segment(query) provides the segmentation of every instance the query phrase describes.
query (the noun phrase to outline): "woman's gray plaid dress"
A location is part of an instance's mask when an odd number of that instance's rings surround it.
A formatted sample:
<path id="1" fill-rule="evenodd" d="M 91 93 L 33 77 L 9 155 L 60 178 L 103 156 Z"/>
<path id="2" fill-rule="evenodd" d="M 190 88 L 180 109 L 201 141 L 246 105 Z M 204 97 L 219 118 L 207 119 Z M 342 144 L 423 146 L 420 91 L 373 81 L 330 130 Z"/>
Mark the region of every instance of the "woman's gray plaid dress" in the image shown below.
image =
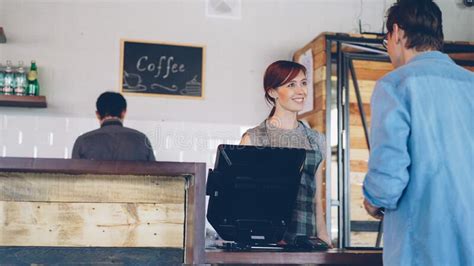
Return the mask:
<path id="1" fill-rule="evenodd" d="M 286 242 L 291 242 L 295 236 L 300 235 L 314 236 L 316 234 L 315 201 L 316 187 L 315 174 L 317 169 L 324 158 L 325 145 L 325 138 L 323 134 L 313 131 L 300 122 L 296 129 L 281 129 L 273 127 L 265 120 L 258 126 L 247 131 L 251 141 L 252 145 L 259 146 L 297 148 L 303 148 L 307 150 L 304 166 L 296 201 L 296 205 L 292 217 L 292 221 L 288 228 L 284 238 Z"/>

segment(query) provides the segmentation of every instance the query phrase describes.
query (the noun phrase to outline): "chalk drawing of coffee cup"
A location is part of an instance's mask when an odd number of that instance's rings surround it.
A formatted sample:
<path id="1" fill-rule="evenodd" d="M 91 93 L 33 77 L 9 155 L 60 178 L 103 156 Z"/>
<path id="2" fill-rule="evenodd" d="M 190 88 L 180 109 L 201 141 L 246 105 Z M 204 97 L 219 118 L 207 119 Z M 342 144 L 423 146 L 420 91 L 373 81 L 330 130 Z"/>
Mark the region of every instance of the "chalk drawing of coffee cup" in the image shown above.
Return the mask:
<path id="1" fill-rule="evenodd" d="M 123 86 L 124 90 L 131 91 L 146 91 L 147 87 L 144 85 L 142 85 L 142 79 L 140 75 L 132 73 L 127 73 L 129 72 L 124 71 L 123 82 Z"/>

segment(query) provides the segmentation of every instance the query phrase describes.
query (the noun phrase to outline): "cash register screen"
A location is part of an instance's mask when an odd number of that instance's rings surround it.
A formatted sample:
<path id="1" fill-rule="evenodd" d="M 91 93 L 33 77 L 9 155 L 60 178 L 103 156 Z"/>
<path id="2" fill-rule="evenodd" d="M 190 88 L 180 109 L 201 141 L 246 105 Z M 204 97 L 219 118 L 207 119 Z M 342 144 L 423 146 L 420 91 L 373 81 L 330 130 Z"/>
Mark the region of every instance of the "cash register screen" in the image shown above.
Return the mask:
<path id="1" fill-rule="evenodd" d="M 303 149 L 278 148 L 249 146 L 227 145 L 220 145 L 217 152 L 215 168 L 209 172 L 207 190 L 209 197 L 207 219 L 222 239 L 252 245 L 256 244 L 275 243 L 282 239 L 285 231 L 290 221 L 295 202 L 306 153 Z"/>

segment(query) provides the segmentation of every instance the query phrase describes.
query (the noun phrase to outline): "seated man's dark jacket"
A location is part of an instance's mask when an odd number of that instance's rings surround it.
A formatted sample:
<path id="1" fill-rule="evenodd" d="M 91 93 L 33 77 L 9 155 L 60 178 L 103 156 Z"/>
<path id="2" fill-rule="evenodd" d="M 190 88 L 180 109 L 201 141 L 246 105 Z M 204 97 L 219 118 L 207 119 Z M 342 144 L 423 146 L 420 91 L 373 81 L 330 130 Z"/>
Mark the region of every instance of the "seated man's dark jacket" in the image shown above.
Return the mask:
<path id="1" fill-rule="evenodd" d="M 103 122 L 100 128 L 86 133 L 78 137 L 74 145 L 72 155 L 72 159 L 110 160 L 144 161 L 155 161 L 152 147 L 148 138 L 142 133 L 136 130 L 129 128 L 123 126 L 121 121 L 117 119 L 111 119 Z"/>

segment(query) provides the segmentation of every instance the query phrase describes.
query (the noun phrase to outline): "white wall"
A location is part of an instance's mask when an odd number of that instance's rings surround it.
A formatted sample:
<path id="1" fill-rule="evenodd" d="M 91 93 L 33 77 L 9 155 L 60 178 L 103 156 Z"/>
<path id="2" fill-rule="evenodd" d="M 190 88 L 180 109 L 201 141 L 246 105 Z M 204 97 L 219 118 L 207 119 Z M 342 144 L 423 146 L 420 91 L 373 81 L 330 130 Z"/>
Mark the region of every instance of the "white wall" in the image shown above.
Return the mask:
<path id="1" fill-rule="evenodd" d="M 380 31 L 385 11 L 394 0 L 242 0 L 242 19 L 232 20 L 205 17 L 205 0 L 136 0 L 107 1 L 75 0 L 0 0 L 0 26 L 4 27 L 9 43 L 0 44 L 0 61 L 4 63 L 8 58 L 14 62 L 36 60 L 39 66 L 41 93 L 47 96 L 48 109 L 0 108 L 0 115 L 10 121 L 9 117 L 24 117 L 20 130 L 25 131 L 37 120 L 44 121 L 59 119 L 93 119 L 97 95 L 106 90 L 117 90 L 119 82 L 119 38 L 130 38 L 157 41 L 206 45 L 205 100 L 190 100 L 150 97 L 128 96 L 128 121 L 143 121 L 152 125 L 156 122 L 191 122 L 195 125 L 213 123 L 227 125 L 247 126 L 259 123 L 267 114 L 269 109 L 263 100 L 262 77 L 267 64 L 279 59 L 290 59 L 294 51 L 306 44 L 323 31 L 346 32 L 356 32 L 360 17 L 365 31 Z M 447 40 L 474 40 L 474 8 L 461 8 L 457 5 L 461 0 L 438 1 L 444 13 L 444 29 Z M 80 131 L 72 127 L 74 136 Z M 92 123 L 90 130 L 97 124 Z"/>
<path id="2" fill-rule="evenodd" d="M 201 0 L 114 1 L 30 0 L 1 0 L 0 23 L 7 33 L 8 43 L 0 45 L 0 60 L 10 59 L 14 61 L 36 59 L 40 68 L 40 79 L 43 94 L 48 97 L 49 109 L 33 111 L 40 115 L 93 116 L 95 98 L 104 90 L 117 90 L 119 82 L 119 38 L 131 38 L 170 42 L 200 44 L 207 46 L 205 100 L 168 99 L 152 97 L 129 97 L 129 118 L 138 119 L 253 124 L 257 123 L 266 115 L 268 108 L 263 100 L 261 84 L 263 72 L 268 64 L 278 59 L 290 59 L 294 51 L 303 46 L 322 31 L 350 32 L 356 30 L 358 16 L 362 19 L 365 30 L 380 31 L 384 10 L 393 1 L 367 0 L 244 0 L 242 4 L 242 18 L 238 20 L 207 18 L 205 14 L 205 2 Z M 447 39 L 462 40 L 474 39 L 472 27 L 473 15 L 472 8 L 463 10 L 457 7 L 454 0 L 440 2 L 445 12 L 445 30 Z M 31 110 L 2 110 L 1 112 L 20 114 L 32 114 Z"/>

